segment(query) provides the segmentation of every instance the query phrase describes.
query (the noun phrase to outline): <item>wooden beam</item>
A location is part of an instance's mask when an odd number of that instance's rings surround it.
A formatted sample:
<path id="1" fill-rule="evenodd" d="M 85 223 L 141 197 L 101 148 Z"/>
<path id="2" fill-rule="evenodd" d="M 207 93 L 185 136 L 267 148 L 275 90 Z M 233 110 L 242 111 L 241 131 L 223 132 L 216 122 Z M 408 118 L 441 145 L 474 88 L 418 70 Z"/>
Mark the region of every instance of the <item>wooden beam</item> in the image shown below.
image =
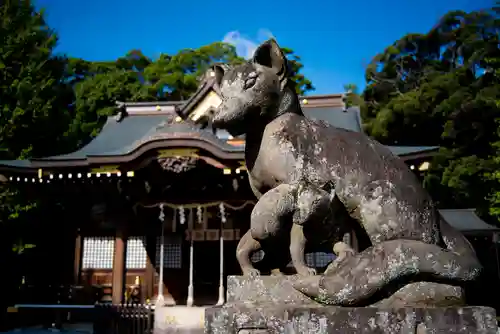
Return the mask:
<path id="1" fill-rule="evenodd" d="M 116 232 L 115 243 L 113 266 L 112 273 L 112 304 L 118 304 L 122 303 L 124 299 L 125 277 L 125 270 L 126 250 L 127 238 L 126 233 L 123 227 L 118 227 Z"/>

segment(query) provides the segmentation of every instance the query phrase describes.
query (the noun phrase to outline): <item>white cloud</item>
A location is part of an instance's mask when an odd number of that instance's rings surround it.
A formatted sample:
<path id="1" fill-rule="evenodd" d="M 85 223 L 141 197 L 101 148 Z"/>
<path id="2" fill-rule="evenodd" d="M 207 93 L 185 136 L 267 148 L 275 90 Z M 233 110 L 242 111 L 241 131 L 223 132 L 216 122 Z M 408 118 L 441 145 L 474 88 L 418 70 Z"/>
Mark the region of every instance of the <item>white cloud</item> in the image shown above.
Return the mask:
<path id="1" fill-rule="evenodd" d="M 223 42 L 234 45 L 236 47 L 236 51 L 239 56 L 248 59 L 252 57 L 258 45 L 266 40 L 271 38 L 275 38 L 269 30 L 265 29 L 259 29 L 256 38 L 250 38 L 243 35 L 237 30 L 228 32 L 223 38 Z"/>

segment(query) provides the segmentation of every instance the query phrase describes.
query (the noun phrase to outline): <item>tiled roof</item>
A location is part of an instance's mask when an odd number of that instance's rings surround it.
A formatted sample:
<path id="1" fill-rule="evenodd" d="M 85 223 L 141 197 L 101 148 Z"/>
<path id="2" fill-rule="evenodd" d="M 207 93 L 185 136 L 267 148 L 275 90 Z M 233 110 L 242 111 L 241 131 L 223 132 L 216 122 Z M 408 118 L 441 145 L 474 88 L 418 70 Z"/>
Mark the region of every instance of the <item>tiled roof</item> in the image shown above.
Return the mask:
<path id="1" fill-rule="evenodd" d="M 219 131 L 217 136 L 209 129 L 201 129 L 187 122 L 174 122 L 174 118 L 177 114 L 186 119 L 193 110 L 213 89 L 214 79 L 209 77 L 187 101 L 133 102 L 119 103 L 125 108 L 122 119 L 118 121 L 115 117 L 109 117 L 98 136 L 85 146 L 74 152 L 68 154 L 35 159 L 31 161 L 58 162 L 59 167 L 66 161 L 84 162 L 88 157 L 104 157 L 123 156 L 131 153 L 143 144 L 157 140 L 176 139 L 201 140 L 212 144 L 224 152 L 243 152 L 244 145 L 235 146 L 227 143 L 229 135 L 223 131 Z M 358 132 L 363 132 L 359 108 L 354 108 L 344 111 L 342 100 L 342 94 L 331 94 L 329 95 L 306 96 L 300 98 L 304 113 L 309 118 L 324 121 L 335 126 Z M 395 146 L 390 148 L 396 155 L 408 155 L 435 150 L 435 147 L 405 147 Z M 32 167 L 29 162 L 8 161 L 0 162 L 0 165 L 16 168 L 28 168 Z"/>
<path id="2" fill-rule="evenodd" d="M 36 160 L 74 160 L 85 159 L 89 156 L 115 156 L 128 154 L 145 142 L 170 136 L 171 138 L 192 135 L 210 142 L 228 151 L 243 151 L 245 146 L 235 146 L 227 144 L 222 138 L 230 136 L 225 132 L 220 130 L 216 136 L 208 129 L 203 130 L 188 123 L 167 122 L 169 117 L 164 114 L 148 115 L 135 114 L 127 116 L 119 122 L 113 117 L 109 117 L 98 136 L 81 149 L 68 154 L 42 158 Z M 304 107 L 304 112 L 307 117 L 327 122 L 336 126 L 358 132 L 362 131 L 359 109 L 353 108 L 345 112 L 342 107 L 319 107 L 310 108 Z M 398 155 L 412 154 L 437 149 L 437 147 L 416 147 L 390 146 L 391 151 Z"/>
<path id="3" fill-rule="evenodd" d="M 344 107 L 318 107 L 308 108 L 307 105 L 302 107 L 304 114 L 309 118 L 324 121 L 337 127 L 346 129 L 358 132 L 363 132 L 360 113 L 358 108 L 352 108 L 344 111 Z"/>
<path id="4" fill-rule="evenodd" d="M 443 209 L 438 211 L 444 220 L 461 232 L 489 231 L 496 231 L 500 232 L 500 228 L 496 227 L 485 222 L 477 215 L 474 209 Z"/>
<path id="5" fill-rule="evenodd" d="M 168 122 L 168 117 L 165 115 L 129 115 L 119 122 L 116 121 L 114 117 L 109 117 L 106 123 L 98 136 L 85 146 L 79 150 L 69 154 L 43 158 L 37 160 L 73 160 L 84 159 L 90 156 L 116 156 L 128 154 L 147 142 L 157 140 L 183 138 L 191 136 L 202 139 L 220 147 L 226 151 L 239 151 L 242 149 L 228 144 L 224 140 L 220 139 L 207 129 L 201 129 L 189 123 L 184 123 Z"/>
<path id="6" fill-rule="evenodd" d="M 120 122 L 113 117 L 109 117 L 98 136 L 82 148 L 72 153 L 32 160 L 41 161 L 84 160 L 90 156 L 119 156 L 129 154 L 143 144 L 149 141 L 172 138 L 173 139 L 191 137 L 201 139 L 209 142 L 228 152 L 244 152 L 244 145 L 236 146 L 228 144 L 225 139 L 230 136 L 223 131 L 215 135 L 208 129 L 203 130 L 189 123 L 167 122 L 169 117 L 164 114 L 137 114 L 125 116 Z M 361 120 L 358 109 L 352 108 L 345 113 L 340 107 L 318 107 L 310 108 L 304 107 L 304 112 L 307 117 L 327 122 L 336 126 L 355 131 L 362 131 Z M 437 150 L 438 147 L 417 147 L 389 146 L 392 152 L 401 156 Z M 23 168 L 31 167 L 29 161 L 14 160 L 0 162 L 0 165 Z"/>
<path id="7" fill-rule="evenodd" d="M 94 156 L 105 155 L 109 152 L 122 152 L 126 147 L 130 147 L 135 142 L 139 140 L 159 124 L 165 121 L 165 115 L 149 115 L 145 116 L 131 115 L 126 117 L 118 123 L 114 117 L 109 117 L 99 134 L 90 142 L 79 150 L 68 154 L 43 158 L 43 160 L 63 160 L 84 159 L 88 156 Z"/>

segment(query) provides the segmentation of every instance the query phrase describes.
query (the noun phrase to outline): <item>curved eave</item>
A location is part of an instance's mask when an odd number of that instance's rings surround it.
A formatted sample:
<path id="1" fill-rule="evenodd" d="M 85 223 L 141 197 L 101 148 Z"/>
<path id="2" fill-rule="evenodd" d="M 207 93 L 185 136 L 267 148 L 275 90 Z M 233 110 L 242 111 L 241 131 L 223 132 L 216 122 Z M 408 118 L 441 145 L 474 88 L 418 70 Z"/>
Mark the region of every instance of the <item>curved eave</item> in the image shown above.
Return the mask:
<path id="1" fill-rule="evenodd" d="M 125 154 L 93 155 L 89 155 L 84 159 L 33 160 L 24 160 L 20 165 L 21 160 L 5 161 L 0 161 L 0 172 L 5 173 L 20 173 L 37 174 L 39 169 L 89 168 L 97 165 L 110 164 L 119 164 L 128 163 L 138 159 L 149 151 L 154 150 L 173 148 L 184 148 L 199 149 L 209 154 L 219 161 L 240 161 L 244 159 L 244 152 L 242 148 L 229 145 L 225 143 L 214 143 L 213 141 L 203 137 L 196 137 L 192 135 L 183 138 L 176 134 L 171 135 L 166 135 L 161 138 L 148 140 L 138 145 Z M 206 160 L 204 156 L 201 158 Z"/>
<path id="2" fill-rule="evenodd" d="M 87 161 L 91 164 L 114 163 L 125 163 L 130 162 L 139 158 L 150 150 L 170 148 L 195 148 L 206 151 L 218 159 L 225 161 L 228 160 L 240 160 L 244 159 L 244 152 L 232 147 L 224 147 L 202 137 L 194 138 L 196 137 L 182 138 L 174 135 L 172 136 L 165 136 L 160 139 L 155 139 L 145 142 L 126 154 L 118 155 L 112 155 L 88 156 Z"/>
<path id="3" fill-rule="evenodd" d="M 428 158 L 436 155 L 440 147 L 438 146 L 430 146 L 426 147 L 424 146 L 420 147 L 391 146 L 387 146 L 394 154 L 398 156 L 405 161 L 415 160 Z"/>
<path id="4" fill-rule="evenodd" d="M 16 167 L 8 165 L 4 163 L 0 163 L 0 173 L 17 174 L 36 174 L 38 170 L 37 168 L 25 167 Z"/>
<path id="5" fill-rule="evenodd" d="M 36 174 L 39 169 L 33 166 L 30 160 L 0 160 L 0 173 L 17 174 Z"/>
<path id="6" fill-rule="evenodd" d="M 5 173 L 13 173 L 36 174 L 40 168 L 45 169 L 81 168 L 85 169 L 96 165 L 129 163 L 138 159 L 149 151 L 154 150 L 174 148 L 190 148 L 199 149 L 207 153 L 220 162 L 237 161 L 244 161 L 244 145 L 236 146 L 231 145 L 215 137 L 211 138 L 205 134 L 193 132 L 189 133 L 177 133 L 176 132 L 163 134 L 157 137 L 153 137 L 136 144 L 125 152 L 113 152 L 96 155 L 88 155 L 84 158 L 72 159 L 57 159 L 24 160 L 0 161 L 0 172 Z M 388 146 L 389 149 L 406 161 L 417 159 L 426 158 L 435 155 L 440 147 L 410 147 Z"/>
<path id="7" fill-rule="evenodd" d="M 438 211 L 440 212 L 441 218 L 447 222 L 456 229 L 464 234 L 469 235 L 488 235 L 500 232 L 500 228 L 496 226 L 491 225 L 482 220 L 477 214 L 475 209 L 442 209 Z"/>

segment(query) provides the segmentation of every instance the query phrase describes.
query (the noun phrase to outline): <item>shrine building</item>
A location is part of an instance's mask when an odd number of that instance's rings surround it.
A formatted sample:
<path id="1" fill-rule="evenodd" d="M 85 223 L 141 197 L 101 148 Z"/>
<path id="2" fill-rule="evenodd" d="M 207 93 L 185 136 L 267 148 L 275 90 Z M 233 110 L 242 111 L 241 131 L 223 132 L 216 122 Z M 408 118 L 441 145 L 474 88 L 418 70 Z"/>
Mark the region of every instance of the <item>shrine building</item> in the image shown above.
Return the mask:
<path id="1" fill-rule="evenodd" d="M 80 303 L 110 302 L 123 304 L 130 296 L 130 287 L 139 286 L 141 302 L 151 301 L 159 295 L 165 297 L 165 301 L 179 305 L 211 305 L 224 302 L 224 280 L 227 275 L 239 275 L 240 271 L 235 255 L 238 240 L 248 229 L 251 210 L 256 200 L 249 186 L 244 160 L 244 138 L 232 138 L 227 132 L 201 129 L 192 122 L 208 116 L 222 102 L 213 88 L 213 79 L 209 77 L 189 100 L 180 102 L 159 102 L 123 103 L 118 106 L 116 116 L 108 118 L 100 133 L 88 144 L 69 154 L 26 160 L 0 161 L 0 171 L 4 180 L 49 203 L 52 198 L 64 198 L 64 203 L 33 219 L 34 227 L 50 220 L 60 228 L 51 235 L 43 256 L 52 259 L 52 267 L 43 261 L 33 261 L 34 270 L 51 272 L 48 268 L 61 267 L 59 280 L 93 293 L 82 293 Z M 342 128 L 362 132 L 362 120 L 358 107 L 345 109 L 342 94 L 300 97 L 302 108 L 307 117 L 323 121 Z M 441 217 L 481 245 L 485 239 L 498 240 L 498 229 L 482 221 L 473 210 L 450 210 L 441 210 Z M 420 177 L 425 173 L 438 147 L 388 146 Z M 308 265 L 321 271 L 334 257 L 333 253 L 316 252 L 305 255 Z M 251 259 L 257 263 L 264 254 L 260 250 Z M 356 247 L 356 238 L 351 234 L 349 241 Z M 43 233 L 35 227 L 31 233 Z"/>

